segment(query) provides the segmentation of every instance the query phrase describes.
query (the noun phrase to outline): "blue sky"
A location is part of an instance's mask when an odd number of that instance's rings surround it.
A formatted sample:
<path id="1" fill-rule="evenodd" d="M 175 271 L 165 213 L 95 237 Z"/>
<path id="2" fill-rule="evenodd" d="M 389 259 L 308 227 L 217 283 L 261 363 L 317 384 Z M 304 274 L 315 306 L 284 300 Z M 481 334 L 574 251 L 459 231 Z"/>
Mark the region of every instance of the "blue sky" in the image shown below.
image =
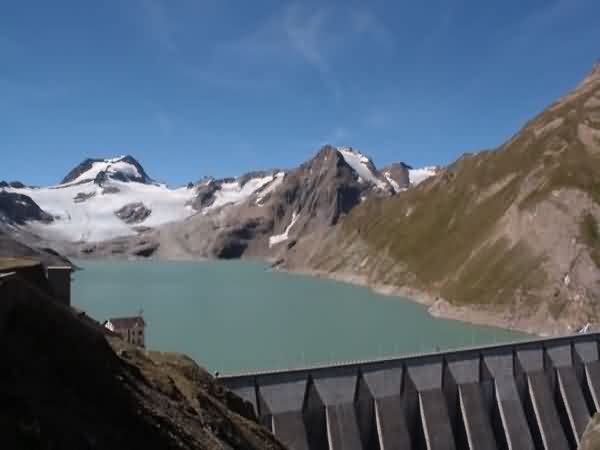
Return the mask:
<path id="1" fill-rule="evenodd" d="M 497 2 L 439 0 L 372 2 L 182 0 L 20 1 L 0 3 L 0 179 L 18 179 L 31 184 L 54 184 L 85 157 L 131 154 L 139 159 L 150 175 L 176 185 L 208 175 L 223 176 L 260 168 L 291 167 L 309 158 L 323 144 L 352 145 L 371 155 L 378 166 L 401 160 L 417 166 L 448 163 L 464 152 L 497 146 L 516 132 L 525 121 L 575 85 L 584 77 L 600 54 L 600 3 L 596 0 L 508 0 Z"/>

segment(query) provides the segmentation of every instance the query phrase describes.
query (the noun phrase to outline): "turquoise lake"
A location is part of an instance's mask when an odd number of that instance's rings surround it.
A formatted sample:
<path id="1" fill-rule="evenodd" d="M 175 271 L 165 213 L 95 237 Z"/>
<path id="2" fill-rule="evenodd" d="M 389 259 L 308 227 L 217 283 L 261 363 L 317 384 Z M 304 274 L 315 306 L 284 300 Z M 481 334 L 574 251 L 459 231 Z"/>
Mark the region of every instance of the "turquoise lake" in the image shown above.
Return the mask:
<path id="1" fill-rule="evenodd" d="M 136 261 L 132 262 L 102 262 L 76 261 L 83 270 L 74 273 L 72 303 L 99 321 L 112 317 L 135 315 L 141 308 L 147 324 L 147 347 L 151 349 L 186 353 L 209 370 L 225 373 L 252 370 L 285 368 L 347 360 L 366 359 L 523 339 L 525 335 L 505 330 L 471 325 L 455 321 L 431 318 L 424 307 L 404 299 L 379 295 L 367 289 L 327 280 L 270 271 L 263 265 L 239 261 L 175 262 Z"/>

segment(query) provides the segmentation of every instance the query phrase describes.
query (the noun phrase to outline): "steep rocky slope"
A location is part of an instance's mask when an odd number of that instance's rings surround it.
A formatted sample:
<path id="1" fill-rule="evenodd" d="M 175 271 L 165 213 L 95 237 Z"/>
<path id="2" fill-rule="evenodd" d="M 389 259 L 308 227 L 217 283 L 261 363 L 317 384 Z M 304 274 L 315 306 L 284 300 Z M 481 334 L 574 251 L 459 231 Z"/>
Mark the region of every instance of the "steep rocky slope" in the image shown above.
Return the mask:
<path id="1" fill-rule="evenodd" d="M 311 159 L 295 170 L 288 173 L 277 188 L 267 193 L 259 193 L 258 197 L 246 202 L 236 213 L 237 221 L 219 234 L 213 247 L 213 253 L 218 257 L 238 257 L 244 254 L 258 256 L 273 255 L 293 246 L 298 237 L 319 229 L 325 229 L 337 223 L 339 219 L 366 198 L 392 195 L 394 191 L 392 186 L 380 177 L 373 163 L 361 154 L 350 149 L 339 150 L 331 146 L 325 146 Z M 355 155 L 355 159 L 364 166 L 350 165 L 348 155 Z"/>
<path id="2" fill-rule="evenodd" d="M 98 325 L 48 298 L 33 286 L 15 278 L 0 280 L 0 388 L 0 447 L 8 449 L 83 449 L 147 448 L 176 449 L 278 449 L 283 448 L 268 431 L 257 424 L 243 401 L 222 389 L 210 375 L 185 356 L 142 351 L 112 337 L 112 348 Z"/>
<path id="3" fill-rule="evenodd" d="M 368 201 L 354 209 L 335 231 L 324 236 L 311 236 L 298 243 L 288 256 L 285 266 L 294 269 L 321 271 L 333 276 L 352 278 L 363 283 L 391 288 L 413 288 L 428 294 L 419 296 L 433 305 L 432 310 L 440 314 L 539 331 L 571 330 L 600 318 L 600 231 L 597 223 L 600 217 L 600 66 L 596 66 L 591 74 L 573 91 L 549 107 L 498 149 L 465 156 L 415 188 L 389 199 Z M 448 301 L 435 300 L 438 296 Z"/>
<path id="4" fill-rule="evenodd" d="M 44 242 L 37 237 L 21 230 L 5 226 L 0 223 L 0 257 L 32 257 L 41 261 L 46 265 L 71 265 L 70 261 Z"/>
<path id="5" fill-rule="evenodd" d="M 45 223 L 49 223 L 53 221 L 53 217 L 44 211 L 29 197 L 25 195 L 0 190 L 0 221 L 7 223 L 22 225 L 30 221 L 39 221 Z"/>

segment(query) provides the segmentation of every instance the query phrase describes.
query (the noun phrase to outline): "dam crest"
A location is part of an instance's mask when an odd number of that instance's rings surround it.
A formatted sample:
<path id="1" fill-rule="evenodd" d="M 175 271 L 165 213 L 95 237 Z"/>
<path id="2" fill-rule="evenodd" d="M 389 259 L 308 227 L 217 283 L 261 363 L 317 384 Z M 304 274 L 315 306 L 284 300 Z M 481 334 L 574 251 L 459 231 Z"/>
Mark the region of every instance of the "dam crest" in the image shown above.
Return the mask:
<path id="1" fill-rule="evenodd" d="M 553 450 L 576 449 L 585 428 L 592 415 L 600 411 L 600 385 L 599 334 L 591 333 L 419 355 L 288 370 L 221 376 L 222 383 L 252 405 L 256 415 L 288 448 L 296 450 L 383 450 L 402 449 L 451 450 L 540 449 Z"/>

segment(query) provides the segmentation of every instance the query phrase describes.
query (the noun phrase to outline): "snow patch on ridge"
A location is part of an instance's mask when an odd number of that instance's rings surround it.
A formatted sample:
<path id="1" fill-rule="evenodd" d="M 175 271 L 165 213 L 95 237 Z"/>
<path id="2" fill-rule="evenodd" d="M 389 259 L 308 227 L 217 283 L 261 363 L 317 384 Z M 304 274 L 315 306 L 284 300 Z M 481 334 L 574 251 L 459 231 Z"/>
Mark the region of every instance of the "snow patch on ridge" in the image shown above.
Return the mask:
<path id="1" fill-rule="evenodd" d="M 68 186 L 74 184 L 80 183 L 83 181 L 94 180 L 100 172 L 106 172 L 109 176 L 118 173 L 120 173 L 130 178 L 141 178 L 142 176 L 134 165 L 125 161 L 121 161 L 126 157 L 124 156 L 93 162 L 91 168 L 82 173 L 75 179 L 61 186 Z"/>
<path id="2" fill-rule="evenodd" d="M 340 147 L 337 149 L 348 165 L 359 175 L 359 179 L 365 180 L 371 183 L 380 189 L 386 189 L 387 186 L 385 182 L 376 176 L 369 166 L 371 161 L 368 157 L 353 149 L 346 147 Z"/>
<path id="3" fill-rule="evenodd" d="M 424 167 L 419 169 L 409 169 L 409 176 L 410 184 L 414 186 L 417 185 L 426 179 L 437 174 L 437 168 L 433 166 L 428 167 Z"/>
<path id="4" fill-rule="evenodd" d="M 237 181 L 223 183 L 220 188 L 215 194 L 215 201 L 209 207 L 205 208 L 205 211 L 211 210 L 229 204 L 235 204 L 243 202 L 258 190 L 275 179 L 275 175 L 267 175 L 269 176 L 253 178 L 247 181 L 243 186 Z"/>
<path id="5" fill-rule="evenodd" d="M 278 235 L 274 235 L 269 238 L 269 247 L 271 247 L 279 243 L 283 242 L 287 240 L 289 236 L 288 237 L 289 232 L 296 222 L 299 216 L 294 210 L 290 224 L 285 229 L 284 233 Z"/>
<path id="6" fill-rule="evenodd" d="M 71 184 L 35 189 L 27 188 L 19 189 L 11 188 L 6 190 L 30 196 L 44 211 L 54 216 L 55 220 L 49 224 L 30 223 L 28 227 L 41 235 L 51 238 L 73 241 L 100 241 L 116 237 L 136 234 L 135 230 L 116 216 L 114 212 L 131 203 L 142 202 L 152 211 L 151 215 L 138 225 L 153 227 L 169 222 L 183 220 L 195 212 L 191 206 L 185 205 L 194 197 L 194 191 L 184 187 L 172 190 L 163 185 L 151 185 L 140 183 L 132 183 L 110 180 L 103 187 L 115 187 L 120 191 L 116 193 L 104 193 L 104 189 L 90 182 L 76 185 Z M 94 195 L 82 202 L 75 202 L 74 198 L 80 193 Z"/>
<path id="7" fill-rule="evenodd" d="M 388 171 L 384 171 L 383 174 L 385 178 L 390 184 L 393 188 L 396 193 L 401 191 L 406 189 L 404 189 L 400 188 L 399 184 L 392 178 L 390 172 Z"/>
<path id="8" fill-rule="evenodd" d="M 282 183 L 285 176 L 285 172 L 281 171 L 281 172 L 276 173 L 274 179 L 264 188 L 266 189 L 261 190 L 258 196 L 255 201 L 255 203 L 258 207 L 263 206 L 262 202 L 266 196 L 272 192 Z"/>

